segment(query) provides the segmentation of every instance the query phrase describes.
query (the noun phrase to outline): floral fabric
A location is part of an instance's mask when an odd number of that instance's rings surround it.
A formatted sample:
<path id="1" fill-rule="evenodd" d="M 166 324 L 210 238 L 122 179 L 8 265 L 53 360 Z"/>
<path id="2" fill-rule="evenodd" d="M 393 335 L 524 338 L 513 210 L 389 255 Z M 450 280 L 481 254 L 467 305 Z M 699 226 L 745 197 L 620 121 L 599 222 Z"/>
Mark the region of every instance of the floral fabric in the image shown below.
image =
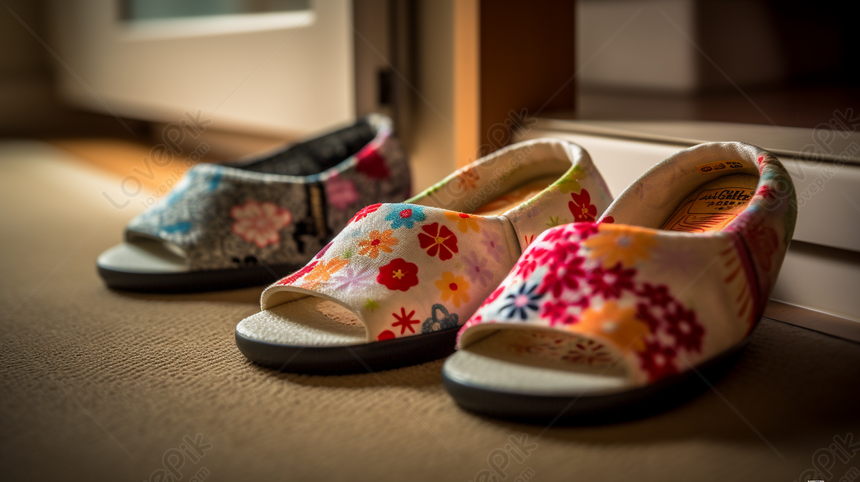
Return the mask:
<path id="1" fill-rule="evenodd" d="M 484 292 L 501 281 L 518 253 L 514 244 L 511 228 L 492 218 L 470 216 L 476 229 L 463 232 L 448 218 L 449 210 L 405 204 L 384 204 L 375 207 L 372 212 L 351 222 L 325 251 L 302 270 L 270 286 L 263 294 L 263 309 L 268 308 L 273 293 L 288 290 L 298 295 L 311 294 L 327 297 L 342 303 L 358 314 L 368 328 L 368 340 L 383 340 L 453 328 L 459 320 L 466 320 L 486 296 Z M 486 233 L 506 246 L 505 257 L 498 260 L 488 257 L 480 233 Z"/>
<path id="2" fill-rule="evenodd" d="M 407 158 L 391 131 L 389 120 L 375 115 L 353 126 L 242 164 L 226 165 L 200 164 L 191 168 L 173 190 L 163 199 L 129 223 L 125 236 L 131 241 L 138 237 L 156 238 L 177 246 L 184 252 L 191 270 L 238 268 L 256 264 L 302 266 L 343 227 L 358 208 L 368 203 L 401 201 L 410 195 L 410 178 Z M 388 245 L 370 247 L 373 252 L 385 251 Z"/>
<path id="3" fill-rule="evenodd" d="M 686 370 L 714 356 L 742 340 L 758 322 L 790 240 L 796 215 L 792 180 L 776 158 L 758 148 L 738 143 L 704 145 L 678 154 L 645 175 L 608 208 L 601 222 L 581 222 L 553 228 L 538 236 L 520 258 L 511 272 L 459 332 L 458 346 L 466 346 L 486 332 L 502 328 L 529 328 L 544 332 L 574 335 L 574 345 L 605 348 L 624 365 L 633 384 L 644 385 Z M 717 160 L 740 159 L 746 172 L 757 172 L 760 177 L 756 193 L 742 213 L 722 230 L 703 233 L 668 231 L 629 224 L 613 224 L 618 219 L 631 219 L 630 210 L 646 202 L 628 194 L 640 192 L 642 184 L 658 189 L 666 188 L 652 178 L 671 172 L 670 181 L 678 183 L 683 171 L 693 172 L 703 159 Z M 701 183 L 714 177 L 698 178 Z M 599 357 L 606 362 L 606 351 Z"/>
<path id="4" fill-rule="evenodd" d="M 567 203 L 575 198 L 587 206 L 584 211 L 597 216 L 609 203 L 610 196 L 600 176 L 585 153 L 567 142 L 543 140 L 517 145 L 497 153 L 495 159 L 515 156 L 525 152 L 535 157 L 521 159 L 520 165 L 532 164 L 535 170 L 548 163 L 566 159 L 567 170 L 556 176 L 556 181 L 529 201 L 520 203 L 501 215 L 482 216 L 446 207 L 469 207 L 462 203 L 500 178 L 511 179 L 511 171 L 482 169 L 493 156 L 480 160 L 406 203 L 370 205 L 357 212 L 343 231 L 304 268 L 272 285 L 262 295 L 262 309 L 307 296 L 318 296 L 338 302 L 355 312 L 365 325 L 369 341 L 379 341 L 455 328 L 467 320 L 508 273 L 521 252 L 521 246 L 549 227 L 548 219 L 573 218 Z M 442 197 L 453 184 L 460 200 Z M 545 217 L 532 213 L 536 205 L 549 207 Z M 513 164 L 500 161 L 495 169 Z M 503 190 L 497 185 L 494 192 Z"/>

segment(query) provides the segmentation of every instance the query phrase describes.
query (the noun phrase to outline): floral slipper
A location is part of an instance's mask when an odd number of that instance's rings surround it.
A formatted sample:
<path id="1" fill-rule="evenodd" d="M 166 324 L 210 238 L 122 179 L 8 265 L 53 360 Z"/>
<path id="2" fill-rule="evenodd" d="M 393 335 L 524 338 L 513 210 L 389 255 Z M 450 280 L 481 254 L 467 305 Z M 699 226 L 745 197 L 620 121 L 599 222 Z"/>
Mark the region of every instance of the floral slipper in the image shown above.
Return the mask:
<path id="1" fill-rule="evenodd" d="M 522 249 L 546 228 L 576 220 L 593 220 L 611 201 L 610 193 L 586 152 L 574 144 L 557 140 L 536 140 L 507 147 L 460 170 L 418 196 L 400 204 L 375 204 L 359 211 L 347 227 L 304 268 L 267 288 L 262 295 L 262 312 L 241 321 L 236 328 L 236 343 L 245 356 L 258 363 L 289 371 L 313 373 L 344 373 L 393 368 L 441 358 L 453 352 L 456 332 L 511 269 Z"/>
<path id="2" fill-rule="evenodd" d="M 390 120 L 374 114 L 349 127 L 242 162 L 227 165 L 201 164 L 192 167 L 167 196 L 127 225 L 124 242 L 102 253 L 97 260 L 98 271 L 109 287 L 133 291 L 174 293 L 238 288 L 270 283 L 302 266 L 346 224 L 355 209 L 370 202 L 403 200 L 410 195 L 410 177 L 407 159 L 392 133 Z"/>
<path id="3" fill-rule="evenodd" d="M 493 416 L 546 422 L 558 418 L 571 422 L 592 422 L 602 418 L 637 416 L 679 401 L 703 387 L 698 374 L 721 368 L 719 363 L 742 344 L 757 323 L 774 284 L 794 228 L 796 209 L 794 186 L 777 158 L 755 146 L 735 142 L 705 144 L 681 151 L 650 169 L 610 205 L 599 223 L 577 223 L 546 230 L 526 250 L 510 273 L 459 332 L 458 351 L 443 366 L 444 384 L 457 403 L 467 409 Z"/>

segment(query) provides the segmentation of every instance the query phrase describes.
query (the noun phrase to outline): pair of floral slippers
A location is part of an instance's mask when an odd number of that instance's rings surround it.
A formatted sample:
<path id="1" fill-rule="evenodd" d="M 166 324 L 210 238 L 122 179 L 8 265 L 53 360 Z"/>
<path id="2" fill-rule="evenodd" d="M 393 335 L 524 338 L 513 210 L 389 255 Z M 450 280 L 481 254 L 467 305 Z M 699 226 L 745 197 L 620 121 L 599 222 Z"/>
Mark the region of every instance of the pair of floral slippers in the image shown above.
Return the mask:
<path id="1" fill-rule="evenodd" d="M 679 152 L 650 169 L 614 200 L 586 151 L 563 140 L 543 139 L 516 144 L 474 162 L 419 195 L 402 203 L 369 205 L 345 221 L 346 226 L 302 268 L 268 287 L 262 294 L 262 311 L 238 323 L 235 335 L 240 352 L 257 363 L 287 371 L 320 374 L 341 374 L 403 367 L 449 356 L 442 368 L 445 387 L 460 406 L 486 415 L 527 420 L 580 422 L 646 412 L 682 400 L 703 373 L 711 373 L 741 347 L 761 315 L 793 232 L 796 213 L 792 181 L 776 157 L 757 147 L 736 142 L 703 144 Z M 369 148 L 363 148 L 344 162 L 350 164 Z"/>

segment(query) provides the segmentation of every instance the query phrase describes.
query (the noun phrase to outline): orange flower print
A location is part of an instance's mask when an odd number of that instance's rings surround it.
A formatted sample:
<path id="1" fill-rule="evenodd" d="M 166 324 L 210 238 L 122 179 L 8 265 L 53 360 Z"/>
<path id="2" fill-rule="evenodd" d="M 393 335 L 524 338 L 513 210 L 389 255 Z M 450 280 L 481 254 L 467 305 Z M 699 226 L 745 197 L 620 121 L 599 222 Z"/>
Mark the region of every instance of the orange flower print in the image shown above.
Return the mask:
<path id="1" fill-rule="evenodd" d="M 465 233 L 470 229 L 477 233 L 480 232 L 479 226 L 474 216 L 468 214 L 450 211 L 446 211 L 445 216 L 451 221 L 457 223 L 457 228 L 460 232 Z"/>
<path id="2" fill-rule="evenodd" d="M 422 249 L 426 249 L 429 256 L 434 257 L 438 254 L 440 260 L 444 261 L 452 258 L 454 253 L 458 253 L 457 239 L 453 232 L 446 226 L 435 223 L 422 226 L 422 232 L 418 233 L 419 244 Z"/>
<path id="3" fill-rule="evenodd" d="M 578 323 L 566 326 L 567 328 L 580 333 L 598 335 L 615 343 L 618 349 L 623 350 L 630 346 L 641 352 L 645 347 L 644 337 L 650 333 L 648 325 L 637 318 L 635 309 L 631 307 L 621 307 L 614 301 L 607 301 L 599 308 L 590 307 L 581 314 Z"/>
<path id="4" fill-rule="evenodd" d="M 441 278 L 435 282 L 436 287 L 441 291 L 441 299 L 444 303 L 451 299 L 455 307 L 459 308 L 461 304 L 469 302 L 470 298 L 468 292 L 470 285 L 463 276 L 456 276 L 450 272 L 443 272 Z"/>
<path id="5" fill-rule="evenodd" d="M 590 250 L 590 257 L 602 260 L 604 268 L 609 269 L 620 263 L 625 267 L 633 267 L 637 261 L 650 259 L 650 251 L 655 245 L 654 234 L 649 230 L 637 227 L 600 224 L 598 228 L 598 232 L 581 243 Z"/>
<path id="6" fill-rule="evenodd" d="M 460 189 L 467 190 L 471 190 L 477 188 L 477 183 L 480 179 L 480 175 L 474 168 L 470 167 L 466 167 L 459 172 L 457 178 L 460 182 Z"/>
<path id="7" fill-rule="evenodd" d="M 303 276 L 312 271 L 313 269 L 318 263 L 317 261 L 313 261 L 304 267 L 290 275 L 284 278 L 276 283 L 278 285 L 289 285 L 293 283 Z"/>
<path id="8" fill-rule="evenodd" d="M 374 230 L 369 233 L 368 238 L 359 242 L 360 252 L 359 250 L 359 255 L 366 255 L 373 259 L 376 259 L 381 251 L 385 253 L 391 253 L 392 251 L 391 247 L 398 244 L 398 240 L 392 236 L 393 230 L 387 230 L 382 232 Z"/>
<path id="9" fill-rule="evenodd" d="M 279 230 L 291 223 L 293 218 L 292 214 L 288 209 L 280 207 L 270 202 L 264 202 L 260 203 L 254 200 L 248 200 L 245 204 L 231 207 L 230 215 L 236 220 L 232 226 L 232 231 L 247 242 L 256 244 L 259 249 L 272 244 L 277 244 L 280 240 Z"/>
<path id="10" fill-rule="evenodd" d="M 328 282 L 332 275 L 336 273 L 346 266 L 350 261 L 336 257 L 331 259 L 327 262 L 320 260 L 309 273 L 305 276 L 301 287 L 311 289 L 315 287 L 322 282 Z"/>

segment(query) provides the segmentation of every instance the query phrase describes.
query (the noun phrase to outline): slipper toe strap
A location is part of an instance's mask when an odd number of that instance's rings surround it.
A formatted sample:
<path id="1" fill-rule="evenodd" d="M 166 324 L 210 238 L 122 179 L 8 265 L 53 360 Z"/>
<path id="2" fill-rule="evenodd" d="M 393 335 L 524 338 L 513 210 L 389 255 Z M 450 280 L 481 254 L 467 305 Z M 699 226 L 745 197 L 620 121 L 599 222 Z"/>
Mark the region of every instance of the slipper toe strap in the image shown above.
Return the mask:
<path id="1" fill-rule="evenodd" d="M 456 328 L 464 323 L 508 272 L 516 259 L 519 249 L 513 229 L 505 219 L 470 215 L 415 204 L 376 204 L 360 210 L 341 233 L 302 269 L 270 286 L 263 293 L 261 303 L 263 310 L 291 301 L 311 296 L 328 299 L 352 311 L 365 326 L 368 342 L 385 340 Z"/>
<path id="2" fill-rule="evenodd" d="M 500 286 L 459 332 L 458 345 L 461 349 L 504 325 L 535 331 L 571 334 L 567 359 L 576 363 L 617 361 L 624 365 L 632 386 L 644 385 L 686 370 L 720 353 L 743 339 L 758 320 L 763 308 L 753 268 L 740 236 L 729 232 L 705 236 L 610 224 L 579 223 L 550 229 L 532 243 Z"/>
<path id="3" fill-rule="evenodd" d="M 267 183 L 257 179 L 261 175 L 210 164 L 200 164 L 191 168 L 172 190 L 129 223 L 126 230 L 126 239 L 132 243 L 139 237 L 160 240 L 168 250 L 185 257 L 191 270 L 238 268 L 258 266 L 262 263 L 300 265 L 322 246 L 329 235 L 324 217 L 316 220 L 311 212 L 309 200 L 313 197 L 313 190 L 323 189 L 315 184 L 281 182 Z"/>

